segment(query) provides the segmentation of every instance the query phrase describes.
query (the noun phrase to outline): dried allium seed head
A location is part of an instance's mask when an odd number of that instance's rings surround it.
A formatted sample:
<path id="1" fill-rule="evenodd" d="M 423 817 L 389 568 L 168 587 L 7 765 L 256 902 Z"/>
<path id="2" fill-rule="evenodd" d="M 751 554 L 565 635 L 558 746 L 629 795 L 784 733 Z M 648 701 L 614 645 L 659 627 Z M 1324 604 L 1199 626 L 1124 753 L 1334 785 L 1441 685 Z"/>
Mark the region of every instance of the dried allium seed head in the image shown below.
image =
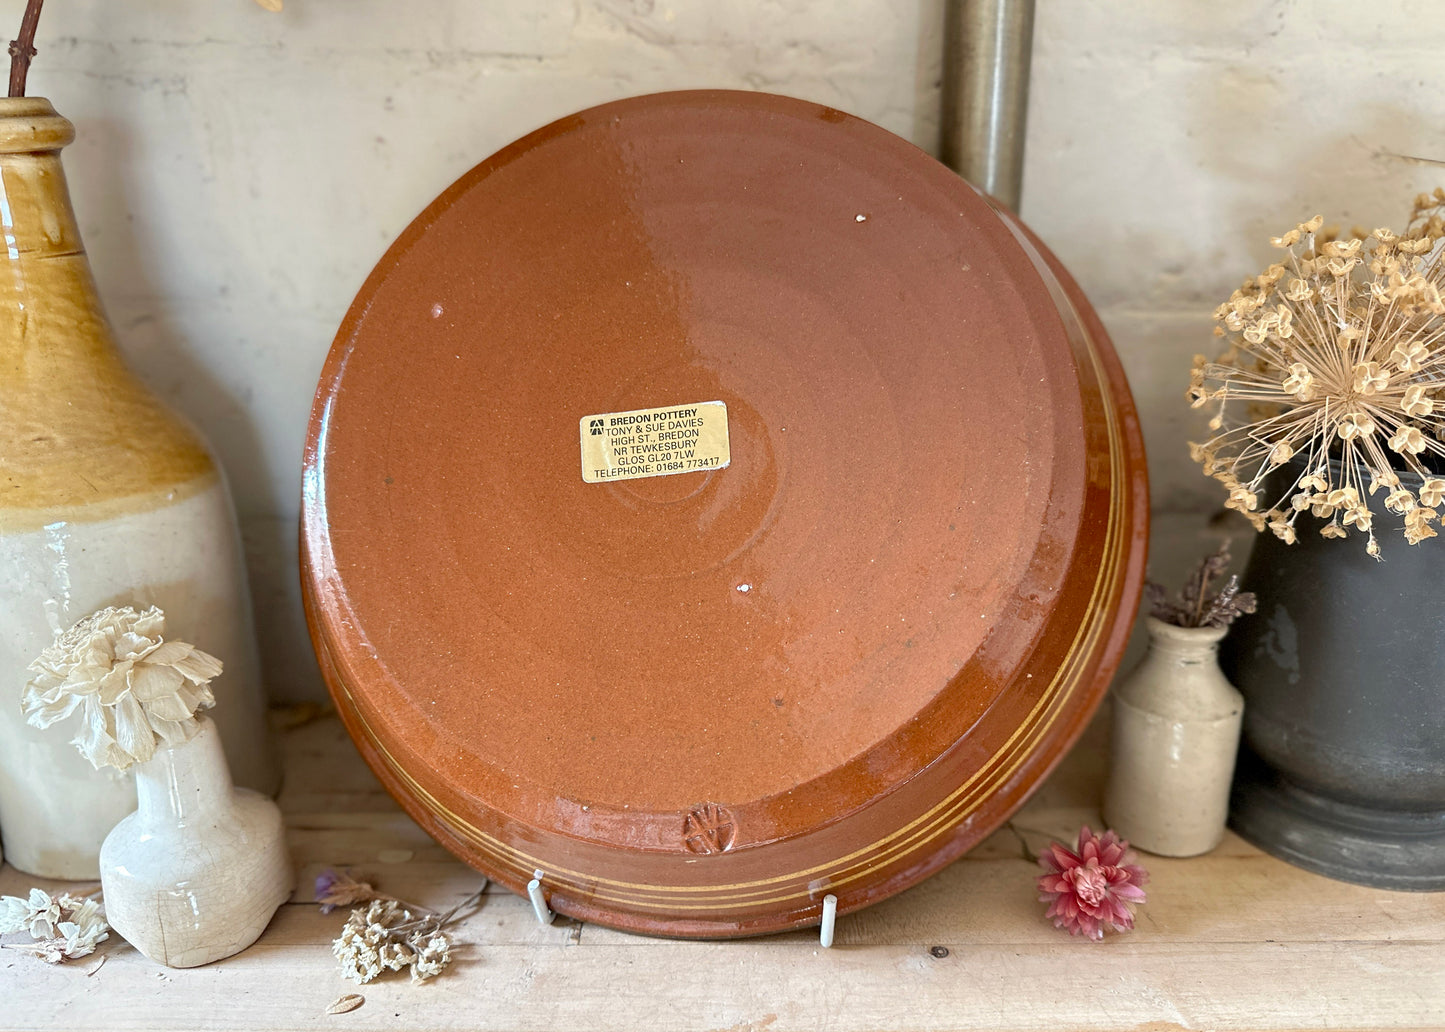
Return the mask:
<path id="1" fill-rule="evenodd" d="M 1319 531 L 1328 538 L 1364 533 L 1368 554 L 1379 556 L 1373 524 L 1376 492 L 1386 488 L 1381 509 L 1404 517 L 1405 539 L 1413 544 L 1432 536 L 1445 493 L 1445 479 L 1435 477 L 1432 461 L 1445 459 L 1445 193 L 1445 188 L 1419 198 L 1404 234 L 1381 228 L 1342 239 L 1317 216 L 1271 240 L 1287 257 L 1244 283 L 1215 311 L 1216 333 L 1224 337 L 1225 351 L 1212 362 L 1195 357 L 1188 394 L 1193 407 L 1210 407 L 1210 440 L 1191 446 L 1191 457 L 1230 492 L 1226 505 L 1289 543 L 1297 539 L 1297 521 L 1304 512 L 1327 522 Z M 1416 495 L 1395 473 L 1411 472 L 1424 482 Z"/>

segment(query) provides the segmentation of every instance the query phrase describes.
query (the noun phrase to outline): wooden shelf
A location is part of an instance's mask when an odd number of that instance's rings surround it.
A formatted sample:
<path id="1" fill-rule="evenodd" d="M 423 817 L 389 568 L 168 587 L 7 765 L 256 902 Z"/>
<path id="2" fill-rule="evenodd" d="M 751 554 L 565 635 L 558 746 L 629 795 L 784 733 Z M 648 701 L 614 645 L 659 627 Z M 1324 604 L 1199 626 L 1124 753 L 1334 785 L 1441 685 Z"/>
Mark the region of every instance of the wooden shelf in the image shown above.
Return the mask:
<path id="1" fill-rule="evenodd" d="M 352 866 L 391 895 L 443 909 L 474 892 L 479 879 L 418 829 L 379 787 L 334 719 L 325 718 L 286 732 L 287 786 L 282 796 L 300 888 L 255 946 L 237 956 L 200 969 L 172 970 L 153 964 L 114 936 L 93 957 L 55 967 L 14 951 L 0 951 L 0 1023 L 15 1029 L 321 1029 L 691 1030 L 1188 1028 L 1193 1029 L 1424 1028 L 1445 1026 L 1445 895 L 1377 891 L 1330 881 L 1269 858 L 1232 835 L 1209 856 L 1184 861 L 1144 856 L 1152 878 L 1136 931 L 1097 943 L 1072 939 L 1045 922 L 1034 889 L 1033 855 L 1051 838 L 1070 839 L 1085 821 L 1095 825 L 1104 746 L 1101 721 L 1011 823 L 941 875 L 881 905 L 839 920 L 835 949 L 820 950 L 815 931 L 736 942 L 695 943 L 642 938 L 565 920 L 540 928 L 525 900 L 495 889 L 453 932 L 461 947 L 451 970 L 428 985 L 414 986 L 398 974 L 359 988 L 341 978 L 329 947 L 346 914 L 322 915 L 310 899 L 315 876 L 326 866 Z M 0 870 L 0 893 L 21 894 L 38 881 L 7 866 Z M 345 1015 L 325 1016 L 327 1004 L 350 991 L 365 995 L 365 1005 Z"/>

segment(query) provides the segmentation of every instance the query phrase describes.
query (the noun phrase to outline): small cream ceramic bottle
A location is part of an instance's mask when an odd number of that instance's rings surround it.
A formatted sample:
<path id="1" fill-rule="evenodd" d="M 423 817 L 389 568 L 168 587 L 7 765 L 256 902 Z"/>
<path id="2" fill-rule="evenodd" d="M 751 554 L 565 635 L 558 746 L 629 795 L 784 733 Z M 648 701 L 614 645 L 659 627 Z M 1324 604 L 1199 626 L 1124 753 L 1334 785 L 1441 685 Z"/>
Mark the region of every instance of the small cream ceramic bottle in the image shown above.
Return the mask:
<path id="1" fill-rule="evenodd" d="M 1217 663 L 1217 647 L 1227 628 L 1181 628 L 1148 616 L 1149 652 L 1141 664 L 1114 689 L 1112 757 L 1103 810 L 1104 821 L 1137 848 L 1165 856 L 1194 856 L 1215 848 L 1223 838 L 1243 712 L 1243 697 L 1225 678 Z"/>
<path id="2" fill-rule="evenodd" d="M 158 744 L 153 758 L 134 767 L 139 808 L 110 831 L 99 852 L 107 920 L 114 929 L 144 955 L 170 967 L 194 967 L 237 954 L 255 941 L 292 890 L 293 879 L 279 807 L 261 793 L 233 787 L 216 726 L 209 718 L 200 717 L 194 738 L 177 745 Z"/>

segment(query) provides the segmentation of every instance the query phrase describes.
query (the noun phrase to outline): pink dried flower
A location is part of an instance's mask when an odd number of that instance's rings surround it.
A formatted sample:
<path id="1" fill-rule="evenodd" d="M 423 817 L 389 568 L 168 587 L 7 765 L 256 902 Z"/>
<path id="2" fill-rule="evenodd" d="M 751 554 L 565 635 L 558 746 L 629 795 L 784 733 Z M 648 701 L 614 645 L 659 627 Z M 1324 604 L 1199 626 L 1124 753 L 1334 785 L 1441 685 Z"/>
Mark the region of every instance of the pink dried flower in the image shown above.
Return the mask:
<path id="1" fill-rule="evenodd" d="M 1106 927 L 1119 931 L 1132 930 L 1134 906 L 1145 902 L 1146 896 L 1141 886 L 1147 882 L 1148 875 L 1144 868 L 1132 862 L 1136 857 L 1114 831 L 1107 831 L 1101 836 L 1095 835 L 1087 825 L 1080 830 L 1076 854 L 1055 841 L 1039 854 L 1038 861 L 1047 873 L 1038 878 L 1039 900 L 1050 904 L 1045 916 L 1053 919 L 1055 926 L 1100 941 Z"/>

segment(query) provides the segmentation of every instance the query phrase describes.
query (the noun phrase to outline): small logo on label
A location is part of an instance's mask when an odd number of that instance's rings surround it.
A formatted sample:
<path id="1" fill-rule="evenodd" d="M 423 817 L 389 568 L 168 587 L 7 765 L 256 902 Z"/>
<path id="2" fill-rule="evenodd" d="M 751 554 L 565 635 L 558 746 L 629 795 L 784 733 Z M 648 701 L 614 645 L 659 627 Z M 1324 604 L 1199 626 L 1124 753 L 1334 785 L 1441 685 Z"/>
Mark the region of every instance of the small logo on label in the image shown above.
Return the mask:
<path id="1" fill-rule="evenodd" d="M 602 419 L 592 419 L 589 424 L 590 436 L 602 436 L 604 432 L 604 424 Z"/>

